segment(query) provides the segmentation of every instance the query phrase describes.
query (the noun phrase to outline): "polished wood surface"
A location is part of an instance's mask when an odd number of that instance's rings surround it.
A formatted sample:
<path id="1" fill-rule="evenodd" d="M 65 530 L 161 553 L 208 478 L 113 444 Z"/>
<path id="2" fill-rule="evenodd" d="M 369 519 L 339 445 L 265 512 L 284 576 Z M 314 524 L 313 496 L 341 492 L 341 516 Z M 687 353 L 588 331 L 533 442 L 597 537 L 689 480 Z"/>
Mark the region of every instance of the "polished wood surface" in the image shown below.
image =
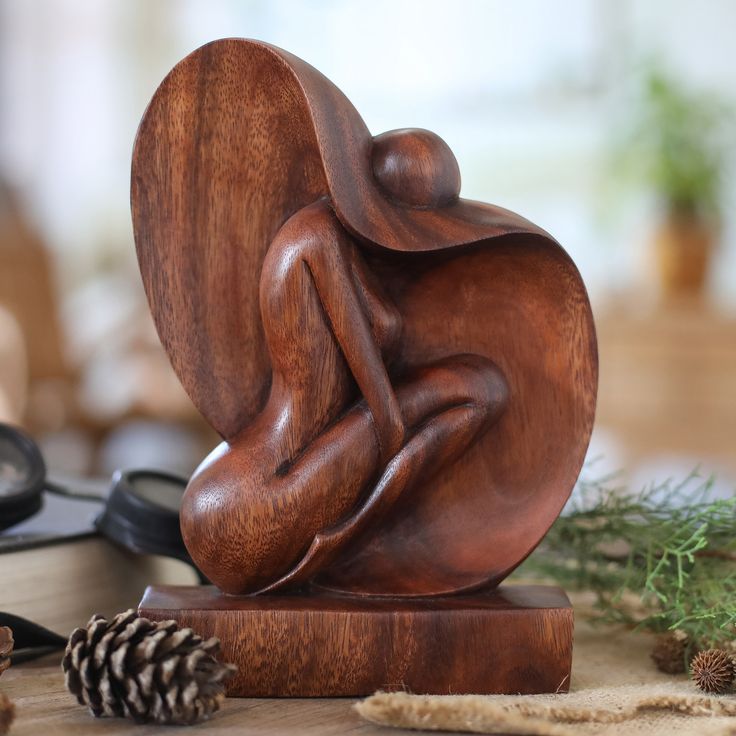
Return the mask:
<path id="1" fill-rule="evenodd" d="M 401 690 L 431 694 L 516 692 L 520 693 L 567 692 L 572 658 L 573 611 L 561 589 L 544 586 L 502 586 L 488 593 L 427 599 L 391 599 L 328 595 L 226 596 L 213 587 L 149 587 L 139 608 L 143 616 L 161 621 L 176 617 L 180 624 L 191 627 L 205 637 L 218 636 L 223 643 L 223 659 L 239 664 L 239 670 L 228 683 L 229 695 L 256 697 L 285 696 L 299 697 L 368 695 L 377 690 Z"/>
<path id="2" fill-rule="evenodd" d="M 594 415 L 597 373 L 595 333 L 585 288 L 573 263 L 551 236 L 522 218 L 498 207 L 459 199 L 460 175 L 453 153 L 439 137 L 426 130 L 393 131 L 373 138 L 349 101 L 319 72 L 286 52 L 258 42 L 232 39 L 206 45 L 178 64 L 158 89 L 141 123 L 133 159 L 132 204 L 137 249 L 145 287 L 161 339 L 184 386 L 202 413 L 225 440 L 202 465 L 188 488 L 182 512 L 182 530 L 193 558 L 215 584 L 228 593 L 253 593 L 315 585 L 356 595 L 437 596 L 475 590 L 498 583 L 534 548 L 562 508 L 582 464 Z"/>

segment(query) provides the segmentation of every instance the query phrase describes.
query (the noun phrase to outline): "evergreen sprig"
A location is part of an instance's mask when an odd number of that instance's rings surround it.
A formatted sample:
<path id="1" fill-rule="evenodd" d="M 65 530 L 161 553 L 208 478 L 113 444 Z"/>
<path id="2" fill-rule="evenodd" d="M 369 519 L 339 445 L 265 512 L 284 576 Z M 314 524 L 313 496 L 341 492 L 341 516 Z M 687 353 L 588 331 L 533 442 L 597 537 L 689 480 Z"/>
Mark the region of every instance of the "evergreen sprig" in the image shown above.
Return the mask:
<path id="1" fill-rule="evenodd" d="M 580 479 L 570 504 L 552 527 L 542 544 L 520 569 L 521 574 L 550 578 L 570 589 L 591 590 L 595 594 L 597 618 L 611 622 L 619 622 L 659 632 L 678 629 L 687 633 L 692 647 L 703 648 L 722 646 L 736 639 L 736 497 L 724 499 L 714 498 L 712 478 L 703 480 L 696 471 L 680 482 L 651 485 L 636 493 L 615 485 L 615 475 L 594 481 Z"/>

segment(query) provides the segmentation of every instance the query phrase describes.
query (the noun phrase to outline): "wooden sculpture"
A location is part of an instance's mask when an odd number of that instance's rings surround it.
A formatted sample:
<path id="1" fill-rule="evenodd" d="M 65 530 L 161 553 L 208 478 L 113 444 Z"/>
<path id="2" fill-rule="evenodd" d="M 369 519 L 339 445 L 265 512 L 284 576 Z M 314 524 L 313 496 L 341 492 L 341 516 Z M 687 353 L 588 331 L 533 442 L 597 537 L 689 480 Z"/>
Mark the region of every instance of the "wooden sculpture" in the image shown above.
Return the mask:
<path id="1" fill-rule="evenodd" d="M 232 39 L 208 43 L 178 64 L 159 87 L 140 125 L 133 158 L 132 205 L 137 251 L 146 292 L 163 345 L 194 404 L 225 440 L 201 465 L 189 483 L 180 517 L 188 551 L 217 589 L 150 589 L 140 607 L 151 617 L 175 617 L 223 639 L 227 657 L 243 664 L 231 692 L 256 695 L 348 695 L 400 684 L 418 692 L 525 692 L 565 689 L 570 664 L 572 620 L 568 601 L 558 589 L 495 587 L 533 550 L 559 513 L 582 466 L 594 416 L 597 375 L 595 334 L 586 290 L 572 261 L 548 233 L 508 210 L 459 198 L 461 176 L 453 153 L 436 134 L 412 128 L 372 137 L 357 112 L 337 88 L 304 61 L 262 42 Z"/>

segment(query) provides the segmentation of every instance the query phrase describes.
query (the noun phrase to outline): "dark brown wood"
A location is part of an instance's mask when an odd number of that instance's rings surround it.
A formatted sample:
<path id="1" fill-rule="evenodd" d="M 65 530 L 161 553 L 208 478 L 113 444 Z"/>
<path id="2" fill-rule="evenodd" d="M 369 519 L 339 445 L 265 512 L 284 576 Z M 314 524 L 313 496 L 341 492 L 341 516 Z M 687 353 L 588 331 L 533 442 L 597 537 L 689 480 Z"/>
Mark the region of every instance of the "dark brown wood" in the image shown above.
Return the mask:
<path id="1" fill-rule="evenodd" d="M 158 89 L 141 123 L 133 157 L 132 204 L 136 244 L 143 280 L 161 340 L 193 402 L 224 440 L 194 473 L 180 513 L 184 539 L 195 562 L 223 592 L 260 596 L 229 598 L 212 592 L 150 593 L 142 608 L 189 621 L 204 634 L 218 630 L 232 656 L 247 671 L 236 691 L 251 694 L 356 694 L 399 682 L 423 692 L 556 690 L 569 672 L 571 613 L 559 602 L 547 609 L 543 590 L 512 601 L 503 593 L 456 597 L 495 586 L 532 551 L 560 512 L 583 462 L 595 410 L 597 359 L 593 321 L 584 285 L 572 261 L 551 236 L 511 211 L 460 198 L 460 171 L 450 148 L 430 130 L 402 129 L 373 137 L 347 98 L 311 66 L 279 49 L 254 41 L 231 39 L 206 45 L 179 63 Z"/>
<path id="2" fill-rule="evenodd" d="M 568 691 L 572 649 L 573 611 L 561 589 L 541 586 L 503 586 L 492 592 L 438 599 L 388 599 L 321 595 L 303 596 L 225 596 L 212 587 L 148 587 L 140 607 L 141 615 L 157 620 L 172 618 L 206 636 L 217 636 L 223 641 L 223 658 L 238 663 L 240 672 L 228 683 L 230 695 L 256 697 L 366 696 L 379 689 L 431 694 L 564 692 Z"/>
<path id="3" fill-rule="evenodd" d="M 133 160 L 132 200 L 137 249 L 146 290 L 161 338 L 186 389 L 225 442 L 204 462 L 190 484 L 182 511 L 182 529 L 191 555 L 213 582 L 229 593 L 265 592 L 315 581 L 322 586 L 355 594 L 444 595 L 499 583 L 535 547 L 561 509 L 581 466 L 593 421 L 597 375 L 595 335 L 585 288 L 571 260 L 551 237 L 521 217 L 500 208 L 460 199 L 458 166 L 447 144 L 427 130 L 392 131 L 372 139 L 358 113 L 333 85 L 309 65 L 276 48 L 254 41 L 224 40 L 203 47 L 178 64 L 158 89 L 141 124 Z"/>

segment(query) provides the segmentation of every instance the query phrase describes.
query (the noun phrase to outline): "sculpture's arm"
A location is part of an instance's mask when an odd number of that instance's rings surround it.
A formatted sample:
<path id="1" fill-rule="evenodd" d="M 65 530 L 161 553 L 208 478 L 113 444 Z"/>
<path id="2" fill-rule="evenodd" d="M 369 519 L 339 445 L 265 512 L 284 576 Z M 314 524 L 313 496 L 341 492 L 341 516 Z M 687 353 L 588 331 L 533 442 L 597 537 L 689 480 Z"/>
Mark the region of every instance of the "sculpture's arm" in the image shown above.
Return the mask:
<path id="1" fill-rule="evenodd" d="M 374 340 L 378 343 L 385 365 L 389 367 L 391 359 L 396 354 L 402 330 L 402 320 L 401 315 L 390 296 L 385 291 L 376 275 L 364 260 L 358 248 L 352 248 L 350 267 L 356 291 L 365 311 L 369 316 L 369 320 Z"/>
<path id="2" fill-rule="evenodd" d="M 350 261 L 350 249 L 356 247 L 339 224 L 326 218 L 316 235 L 321 241 L 319 247 L 304 249 L 303 259 L 312 276 L 316 289 L 338 344 L 374 418 L 382 459 L 385 463 L 404 445 L 405 429 L 399 406 L 378 346 L 373 336 L 370 324 L 357 293 Z"/>

